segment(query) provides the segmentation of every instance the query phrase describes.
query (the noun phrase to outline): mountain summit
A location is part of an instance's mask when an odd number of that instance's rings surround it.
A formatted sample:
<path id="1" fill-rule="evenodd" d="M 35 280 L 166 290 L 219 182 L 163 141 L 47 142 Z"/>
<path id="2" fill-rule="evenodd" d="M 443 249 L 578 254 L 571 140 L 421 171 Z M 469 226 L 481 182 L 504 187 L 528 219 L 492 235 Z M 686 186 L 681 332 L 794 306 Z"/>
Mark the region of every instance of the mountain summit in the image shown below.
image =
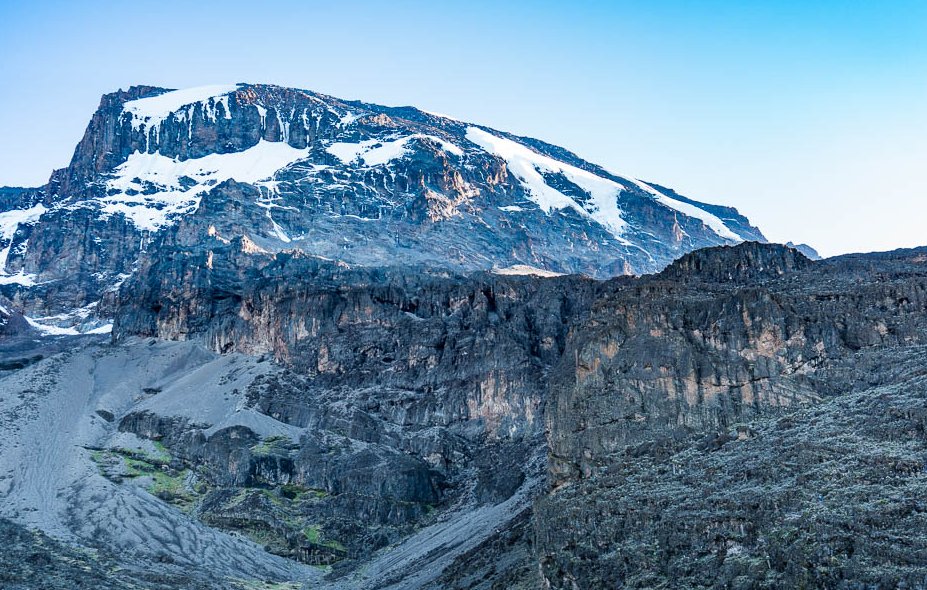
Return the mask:
<path id="1" fill-rule="evenodd" d="M 28 314 L 58 325 L 100 327 L 85 318 L 105 315 L 105 298 L 137 267 L 140 256 L 151 255 L 166 241 L 198 248 L 244 236 L 253 249 L 271 252 L 294 250 L 354 266 L 377 267 L 398 265 L 468 271 L 579 273 L 595 277 L 656 272 L 682 254 L 701 247 L 766 240 L 736 209 L 697 202 L 653 183 L 616 175 L 559 147 L 410 107 L 387 107 L 270 85 L 237 84 L 178 90 L 139 86 L 104 96 L 67 168 L 55 171 L 44 188 L 3 190 L 0 202 L 0 294 L 19 302 Z"/>

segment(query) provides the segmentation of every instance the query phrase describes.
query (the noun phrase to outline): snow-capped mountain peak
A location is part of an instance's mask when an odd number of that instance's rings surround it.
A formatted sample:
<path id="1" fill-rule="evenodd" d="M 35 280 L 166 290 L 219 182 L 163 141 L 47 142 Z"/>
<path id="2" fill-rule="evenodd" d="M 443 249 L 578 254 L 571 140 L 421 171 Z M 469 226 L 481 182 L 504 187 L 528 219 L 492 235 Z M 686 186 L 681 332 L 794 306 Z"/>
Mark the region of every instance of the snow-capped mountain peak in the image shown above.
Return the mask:
<path id="1" fill-rule="evenodd" d="M 653 183 L 616 175 L 556 146 L 410 107 L 387 107 L 270 85 L 232 84 L 177 90 L 139 86 L 104 96 L 69 166 L 54 173 L 46 187 L 9 193 L 0 210 L 0 286 L 7 297 L 18 297 L 47 318 L 86 307 L 112 290 L 118 279 L 132 273 L 140 256 L 150 256 L 164 243 L 183 243 L 185 247 L 208 248 L 212 240 L 242 236 L 266 253 L 295 250 L 348 265 L 375 266 L 413 265 L 462 271 L 525 267 L 551 273 L 582 273 L 597 277 L 657 271 L 681 254 L 700 247 L 763 239 L 762 234 L 734 209 L 697 202 Z M 67 291 L 60 303 L 33 303 L 29 292 L 38 288 Z"/>

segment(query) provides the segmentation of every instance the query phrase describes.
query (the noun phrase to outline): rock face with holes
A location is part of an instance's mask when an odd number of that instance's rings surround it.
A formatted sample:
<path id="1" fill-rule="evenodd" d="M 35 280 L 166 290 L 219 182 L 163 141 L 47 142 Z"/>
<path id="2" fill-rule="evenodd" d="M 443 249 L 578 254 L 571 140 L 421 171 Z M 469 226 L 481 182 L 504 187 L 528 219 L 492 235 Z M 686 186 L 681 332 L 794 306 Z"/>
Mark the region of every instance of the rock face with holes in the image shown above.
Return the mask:
<path id="1" fill-rule="evenodd" d="M 140 85 L 104 96 L 67 168 L 56 171 L 41 189 L 4 189 L 0 196 L 0 291 L 30 316 L 55 325 L 89 330 L 112 317 L 111 294 L 162 239 L 160 234 L 194 215 L 206 220 L 190 238 L 203 241 L 211 234 L 227 239 L 245 237 L 267 252 L 295 250 L 357 266 L 409 265 L 465 271 L 525 266 L 558 273 L 579 273 L 599 277 L 657 271 L 679 255 L 700 247 L 763 239 L 762 234 L 734 209 L 693 201 L 661 186 L 615 175 L 559 147 L 407 107 L 394 108 L 338 99 L 308 91 L 264 85 L 239 84 L 172 91 Z"/>

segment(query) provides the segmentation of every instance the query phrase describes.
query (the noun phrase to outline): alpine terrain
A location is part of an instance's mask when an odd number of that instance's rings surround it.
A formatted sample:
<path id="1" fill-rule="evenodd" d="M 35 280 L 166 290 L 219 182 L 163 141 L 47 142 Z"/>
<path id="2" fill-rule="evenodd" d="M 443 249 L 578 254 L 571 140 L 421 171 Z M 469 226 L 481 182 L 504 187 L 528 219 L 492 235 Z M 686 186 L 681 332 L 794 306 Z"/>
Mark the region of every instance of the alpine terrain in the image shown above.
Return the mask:
<path id="1" fill-rule="evenodd" d="M 114 315 L 108 305 L 120 284 L 166 245 L 209 248 L 241 236 L 254 252 L 294 252 L 364 268 L 409 267 L 451 270 L 544 271 L 602 277 L 658 271 L 680 254 L 701 247 L 765 238 L 734 209 L 698 203 L 652 183 L 616 176 L 558 147 L 407 107 L 393 108 L 341 100 L 311 92 L 272 86 L 238 84 L 176 91 L 140 86 L 104 96 L 67 168 L 53 172 L 47 186 L 35 189 L 4 189 L 0 196 L 0 279 L 3 295 L 17 303 L 35 323 L 83 332 L 102 328 Z"/>
<path id="2" fill-rule="evenodd" d="M 736 210 L 690 199 L 658 184 L 614 174 L 556 146 L 409 107 L 385 107 L 276 86 L 242 84 L 177 90 L 138 86 L 104 96 L 67 168 L 55 171 L 45 187 L 0 189 L 0 554 L 0 588 L 276 589 L 913 588 L 927 586 L 927 363 L 927 248 L 819 259 L 809 247 L 771 244 Z"/>

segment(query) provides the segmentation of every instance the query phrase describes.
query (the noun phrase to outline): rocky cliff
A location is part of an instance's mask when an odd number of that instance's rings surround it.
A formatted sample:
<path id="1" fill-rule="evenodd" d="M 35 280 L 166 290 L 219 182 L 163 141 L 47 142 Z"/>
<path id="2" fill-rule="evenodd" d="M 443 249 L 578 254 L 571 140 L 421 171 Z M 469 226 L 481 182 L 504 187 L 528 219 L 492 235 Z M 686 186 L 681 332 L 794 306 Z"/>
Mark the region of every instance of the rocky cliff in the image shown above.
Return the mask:
<path id="1" fill-rule="evenodd" d="M 69 352 L 24 340 L 3 347 L 3 439 L 2 516 L 101 551 L 131 547 L 130 565 L 171 581 L 192 571 L 220 580 L 299 580 L 313 587 L 368 588 L 855 587 L 923 584 L 923 542 L 917 491 L 923 484 L 923 357 L 927 330 L 927 251 L 919 250 L 811 261 L 791 248 L 754 243 L 695 251 L 654 275 L 610 279 L 454 272 L 404 266 L 365 269 L 299 252 L 266 252 L 250 240 L 211 224 L 207 206 L 158 235 L 110 304 L 116 316 L 111 345 L 85 340 Z"/>
<path id="2" fill-rule="evenodd" d="M 736 210 L 694 201 L 654 183 L 618 176 L 553 145 L 405 107 L 385 107 L 273 86 L 240 84 L 178 91 L 136 86 L 104 97 L 70 163 L 40 189 L 0 189 L 0 534 L 11 548 L 0 582 L 23 588 L 45 585 L 43 564 L 62 572 L 54 581 L 65 588 L 78 568 L 101 587 L 188 587 L 373 589 L 919 587 L 927 585 L 927 534 L 923 522 L 927 324 L 927 249 L 813 260 L 813 250 L 768 244 Z"/>
<path id="3" fill-rule="evenodd" d="M 254 275 L 231 279 L 246 266 L 236 261 L 246 244 L 216 242 L 211 265 L 170 256 L 169 269 L 151 267 L 144 275 L 166 277 L 160 284 L 129 282 L 132 301 L 121 302 L 116 333 L 204 339 L 215 349 L 270 353 L 309 379 L 302 387 L 327 392 L 347 386 L 364 392 L 365 402 L 382 411 L 382 391 L 430 392 L 405 398 L 402 416 L 408 426 L 445 428 L 472 441 L 486 435 L 504 442 L 505 452 L 528 456 L 542 416 L 546 424 L 550 491 L 539 499 L 532 518 L 537 544 L 529 543 L 515 523 L 502 529 L 507 541 L 491 541 L 450 570 L 467 579 L 467 564 L 514 553 L 534 557 L 514 563 L 516 582 L 535 579 L 530 564 L 536 557 L 546 584 L 557 587 L 653 586 L 684 576 L 687 585 L 710 587 L 739 584 L 830 586 L 842 579 L 918 583 L 920 564 L 889 573 L 880 561 L 901 559 L 892 548 L 874 542 L 857 547 L 852 519 L 865 514 L 866 483 L 900 469 L 906 474 L 880 493 L 904 495 L 918 484 L 921 470 L 909 466 L 924 448 L 917 436 L 895 452 L 879 450 L 875 465 L 844 477 L 844 488 L 827 501 L 835 513 L 822 525 L 815 496 L 838 471 L 841 451 L 854 463 L 870 460 L 854 455 L 869 444 L 878 449 L 903 441 L 891 432 L 917 431 L 920 418 L 904 409 L 922 392 L 918 361 L 927 336 L 927 258 L 921 250 L 813 262 L 794 249 L 753 243 L 688 253 L 657 275 L 597 282 L 576 278 L 543 279 L 497 276 L 410 275 L 404 271 L 359 272 L 304 256 L 267 255 Z M 276 393 L 259 403 L 278 418 L 306 411 L 306 404 Z M 440 459 L 446 493 L 453 497 L 453 459 L 426 445 L 413 451 L 424 460 Z M 898 390 L 879 404 L 891 423 L 883 425 L 864 401 L 851 413 L 843 396 L 862 400 Z M 849 441 L 835 435 L 848 423 L 859 436 Z M 918 528 L 905 519 L 892 527 L 897 533 Z M 868 527 L 888 526 L 888 520 L 867 515 Z M 791 449 L 786 469 L 774 449 Z M 204 286 L 206 290 L 178 291 L 178 285 Z M 478 478 L 497 477 L 498 463 Z M 474 457 L 488 454 L 486 447 L 470 447 Z M 671 526 L 663 512 L 679 513 Z"/>
<path id="4" fill-rule="evenodd" d="M 229 453 L 237 454 L 237 471 L 223 470 L 212 475 L 221 486 L 296 485 L 331 496 L 317 503 L 329 512 L 319 517 L 353 556 L 363 556 L 431 520 L 431 510 L 505 502 L 520 488 L 543 478 L 543 410 L 546 376 L 563 352 L 569 325 L 589 307 L 598 283 L 582 277 L 538 278 L 484 273 L 468 276 L 410 268 L 355 269 L 300 253 L 265 254 L 240 237 L 226 242 L 217 234 L 201 253 L 163 244 L 124 286 L 117 304 L 114 339 L 118 342 L 142 336 L 202 342 L 216 352 L 273 356 L 287 371 L 255 381 L 246 391 L 247 403 L 257 411 L 305 433 L 289 447 L 276 448 L 271 460 L 251 452 L 261 439 L 242 431 L 235 440 L 204 438 L 202 426 L 139 412 L 124 417 L 119 429 L 167 444 L 195 464 L 218 452 L 223 465 Z"/>
<path id="5" fill-rule="evenodd" d="M 924 482 L 924 347 L 927 342 L 927 257 L 924 250 L 836 258 L 814 264 L 793 250 L 753 244 L 691 253 L 655 276 L 616 285 L 596 302 L 587 318 L 576 326 L 551 384 L 546 419 L 549 427 L 551 490 L 535 507 L 538 555 L 546 582 L 554 588 L 664 587 L 917 587 L 924 584 L 926 536 L 917 491 Z"/>

